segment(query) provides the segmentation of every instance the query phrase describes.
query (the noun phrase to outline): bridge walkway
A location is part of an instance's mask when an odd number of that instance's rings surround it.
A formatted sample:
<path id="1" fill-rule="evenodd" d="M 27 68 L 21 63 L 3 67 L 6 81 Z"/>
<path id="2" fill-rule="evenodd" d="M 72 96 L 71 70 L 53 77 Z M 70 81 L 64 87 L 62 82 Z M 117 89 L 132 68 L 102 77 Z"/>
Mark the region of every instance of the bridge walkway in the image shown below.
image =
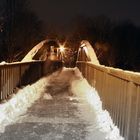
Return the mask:
<path id="1" fill-rule="evenodd" d="M 68 83 L 76 76 L 73 76 L 73 70 L 68 70 L 55 75 L 50 79 L 50 83 L 46 87 L 46 92 L 42 94 L 40 98 L 32 104 L 32 105 L 25 114 L 21 115 L 17 121 L 13 124 L 6 126 L 5 131 L 5 132 L 0 134 L 0 140 L 94 140 L 103 140 L 107 139 L 105 138 L 107 134 L 101 131 L 97 124 L 96 116 L 95 111 L 83 97 L 76 95 L 72 95 L 70 88 L 70 86 Z M 67 77 L 67 82 L 66 80 Z"/>

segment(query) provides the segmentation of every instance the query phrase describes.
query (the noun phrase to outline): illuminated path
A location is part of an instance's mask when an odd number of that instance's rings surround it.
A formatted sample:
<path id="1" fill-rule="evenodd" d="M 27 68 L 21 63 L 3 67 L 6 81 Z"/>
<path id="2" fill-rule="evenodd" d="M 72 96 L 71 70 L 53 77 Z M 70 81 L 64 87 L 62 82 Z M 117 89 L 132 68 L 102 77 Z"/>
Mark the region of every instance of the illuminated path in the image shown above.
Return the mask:
<path id="1" fill-rule="evenodd" d="M 64 97 L 60 98 L 56 96 L 53 100 L 47 101 L 49 100 L 44 100 L 43 98 L 35 103 L 28 111 L 25 115 L 20 117 L 20 120 L 13 125 L 7 126 L 6 130 L 4 134 L 3 133 L 0 139 L 7 140 L 37 140 L 56 140 L 60 139 L 67 140 L 73 140 L 71 139 L 78 140 L 85 140 L 89 133 L 87 128 L 93 125 L 97 126 L 96 125 L 94 114 L 95 113 L 91 112 L 85 103 L 81 103 L 80 101 L 75 99 L 71 101 L 69 97 Z M 84 112 L 88 112 L 86 115 L 93 117 L 93 121 L 88 122 L 88 121 L 89 120 L 85 121 L 87 119 L 81 116 L 80 117 L 79 107 Z M 94 137 L 97 139 L 100 135 L 100 140 L 104 140 L 104 135 L 95 128 L 96 129 L 92 132 Z"/>
<path id="2" fill-rule="evenodd" d="M 46 92 L 42 95 L 40 99 L 35 102 L 28 110 L 27 112 L 19 117 L 18 121 L 11 125 L 9 125 L 5 128 L 5 132 L 0 134 L 0 140 L 94 140 L 105 140 L 105 138 L 108 134 L 108 132 L 103 132 L 99 126 L 97 122 L 97 114 L 96 112 L 87 101 L 84 95 L 72 95 L 72 91 L 75 91 L 74 87 L 70 87 L 70 83 L 78 79 L 79 75 L 72 69 L 68 69 L 54 75 L 50 78 L 49 83 L 46 87 Z M 74 82 L 72 86 L 73 86 L 78 82 Z M 53 96 L 51 96 L 45 93 L 49 93 Z"/>

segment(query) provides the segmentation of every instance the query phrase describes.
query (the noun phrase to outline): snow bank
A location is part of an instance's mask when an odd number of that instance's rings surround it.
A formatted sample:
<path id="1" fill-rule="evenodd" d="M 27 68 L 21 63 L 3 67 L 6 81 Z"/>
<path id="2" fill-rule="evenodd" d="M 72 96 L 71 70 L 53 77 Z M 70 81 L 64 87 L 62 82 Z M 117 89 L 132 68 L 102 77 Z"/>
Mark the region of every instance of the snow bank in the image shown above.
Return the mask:
<path id="1" fill-rule="evenodd" d="M 12 95 L 12 98 L 6 102 L 2 104 L 0 104 L 0 133 L 2 133 L 5 131 L 5 127 L 17 121 L 19 116 L 25 113 L 26 113 L 27 109 L 37 100 L 42 96 L 43 96 L 43 98 L 47 100 L 51 100 L 53 99 L 50 93 L 46 93 L 46 87 L 51 85 L 49 84 L 52 84 L 57 90 L 57 88 L 60 89 L 67 85 L 73 74 L 74 73 L 68 70 L 70 69 L 63 68 L 63 70 L 62 71 L 58 71 L 47 77 L 45 77 L 39 80 L 35 83 L 27 86 L 22 89 L 19 89 L 17 93 Z M 58 85 L 56 85 L 55 81 L 59 81 Z"/>
<path id="2" fill-rule="evenodd" d="M 76 95 L 81 97 L 82 98 L 83 98 L 88 102 L 95 112 L 96 116 L 97 123 L 99 130 L 107 134 L 106 137 L 107 140 L 123 140 L 123 139 L 120 135 L 119 129 L 114 125 L 112 120 L 108 112 L 108 111 L 102 109 L 102 103 L 98 94 L 96 90 L 88 84 L 87 80 L 83 78 L 79 70 L 77 69 L 75 69 L 75 72 L 77 79 L 71 81 L 71 92 Z"/>
<path id="3" fill-rule="evenodd" d="M 18 116 L 24 114 L 27 110 L 35 101 L 41 97 L 42 93 L 44 93 L 45 89 L 46 86 L 48 82 L 50 77 L 46 77 L 41 79 L 35 83 L 31 85 L 29 85 L 23 88 L 24 89 L 19 89 L 19 90 L 16 95 L 15 93 L 13 96 L 8 102 L 1 104 L 0 105 L 0 131 L 1 133 L 5 131 L 5 127 L 10 124 L 14 123 L 18 118 Z M 49 99 L 51 98 L 50 96 Z M 48 98 L 47 96 L 46 98 Z"/>
<path id="4" fill-rule="evenodd" d="M 8 63 L 4 61 L 3 60 L 0 64 L 1 65 L 7 64 Z"/>
<path id="5" fill-rule="evenodd" d="M 31 85 L 29 85 L 24 88 L 19 90 L 17 94 L 13 95 L 13 98 L 9 100 L 9 101 L 5 103 L 0 105 L 0 132 L 4 132 L 6 126 L 10 124 L 15 122 L 18 118 L 18 116 L 24 114 L 31 105 L 38 99 L 43 96 L 44 100 L 45 99 L 51 100 L 53 98 L 48 94 L 50 93 L 44 94 L 46 91 L 46 87 L 51 85 L 55 87 L 55 92 L 58 91 L 65 86 L 67 86 L 69 83 L 71 87 L 70 89 L 73 94 L 79 96 L 84 99 L 87 103 L 88 102 L 95 113 L 97 122 L 97 126 L 99 130 L 106 134 L 106 139 L 109 140 L 123 140 L 123 139 L 120 135 L 118 128 L 114 125 L 110 116 L 108 112 L 107 111 L 102 109 L 102 103 L 98 94 L 94 88 L 89 85 L 87 81 L 83 78 L 81 73 L 80 72 L 77 68 L 71 69 L 73 68 L 66 69 L 68 68 L 63 68 L 62 71 L 58 71 L 54 73 L 48 77 L 45 77 L 41 79 L 35 83 Z M 89 130 L 92 134 L 92 127 L 90 128 L 89 126 Z"/>

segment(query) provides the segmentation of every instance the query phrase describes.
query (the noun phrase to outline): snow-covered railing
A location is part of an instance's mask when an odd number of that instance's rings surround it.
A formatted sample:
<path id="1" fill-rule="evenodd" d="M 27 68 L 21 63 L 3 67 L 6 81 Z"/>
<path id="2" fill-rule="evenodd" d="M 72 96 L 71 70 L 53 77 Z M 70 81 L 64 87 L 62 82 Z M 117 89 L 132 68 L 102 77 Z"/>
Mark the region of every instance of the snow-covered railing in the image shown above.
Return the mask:
<path id="1" fill-rule="evenodd" d="M 43 72 L 43 61 L 34 61 L 30 62 L 23 62 L 9 63 L 1 64 L 0 67 L 0 101 L 4 100 L 10 97 L 13 93 L 17 86 L 18 87 L 23 86 L 30 83 L 34 82 L 40 78 L 42 76 Z"/>
<path id="2" fill-rule="evenodd" d="M 120 69 L 118 69 L 107 67 L 100 65 L 96 65 L 90 62 L 86 62 L 80 61 L 76 63 L 79 69 L 80 69 L 84 76 L 88 81 L 98 92 L 100 96 L 103 103 L 103 107 L 109 111 L 112 118 L 115 124 L 120 128 L 121 134 L 121 135 L 125 137 L 125 140 L 140 140 L 140 73 L 132 72 L 128 71 L 124 71 Z"/>

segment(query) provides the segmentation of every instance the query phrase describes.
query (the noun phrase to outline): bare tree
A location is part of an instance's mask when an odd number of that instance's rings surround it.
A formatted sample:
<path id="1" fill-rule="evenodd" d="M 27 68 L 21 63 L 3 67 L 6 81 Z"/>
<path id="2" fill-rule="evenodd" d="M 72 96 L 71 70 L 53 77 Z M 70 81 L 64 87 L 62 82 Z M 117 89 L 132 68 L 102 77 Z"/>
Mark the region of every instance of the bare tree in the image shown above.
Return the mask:
<path id="1" fill-rule="evenodd" d="M 3 3 L 4 10 L 3 15 L 4 19 L 3 36 L 3 51 L 1 54 L 4 56 L 3 59 L 9 62 L 18 61 L 16 60 L 21 60 L 24 55 L 39 41 L 45 36 L 42 35 L 44 35 L 42 31 L 42 24 L 40 20 L 38 18 L 29 8 L 29 1 L 27 0 L 8 0 Z"/>

